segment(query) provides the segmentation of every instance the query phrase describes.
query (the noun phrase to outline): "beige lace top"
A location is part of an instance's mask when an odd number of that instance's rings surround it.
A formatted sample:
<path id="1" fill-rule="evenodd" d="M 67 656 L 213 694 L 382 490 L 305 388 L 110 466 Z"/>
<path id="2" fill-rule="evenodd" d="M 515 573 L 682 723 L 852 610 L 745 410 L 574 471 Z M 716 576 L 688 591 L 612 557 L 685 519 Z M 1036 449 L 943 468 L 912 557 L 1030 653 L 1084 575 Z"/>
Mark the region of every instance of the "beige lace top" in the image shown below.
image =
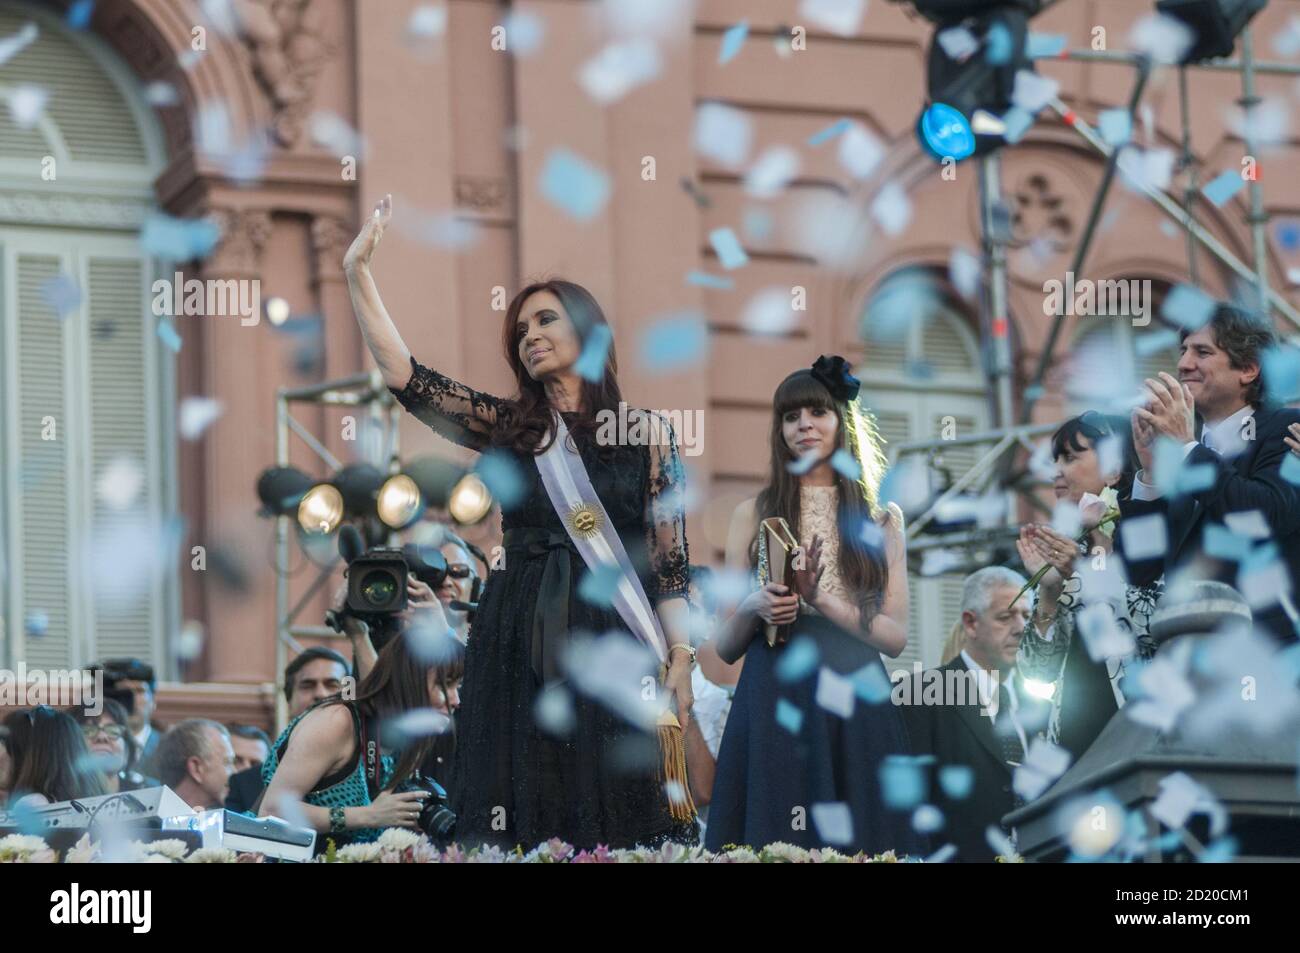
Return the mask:
<path id="1" fill-rule="evenodd" d="M 818 588 L 842 599 L 852 605 L 856 601 L 842 580 L 839 569 L 839 542 L 840 538 L 837 515 L 838 499 L 838 489 L 837 485 L 821 486 L 811 486 L 805 485 L 800 488 L 801 499 L 800 522 L 800 544 L 806 550 L 811 546 L 814 536 L 820 536 L 822 541 L 820 564 L 825 567 Z"/>

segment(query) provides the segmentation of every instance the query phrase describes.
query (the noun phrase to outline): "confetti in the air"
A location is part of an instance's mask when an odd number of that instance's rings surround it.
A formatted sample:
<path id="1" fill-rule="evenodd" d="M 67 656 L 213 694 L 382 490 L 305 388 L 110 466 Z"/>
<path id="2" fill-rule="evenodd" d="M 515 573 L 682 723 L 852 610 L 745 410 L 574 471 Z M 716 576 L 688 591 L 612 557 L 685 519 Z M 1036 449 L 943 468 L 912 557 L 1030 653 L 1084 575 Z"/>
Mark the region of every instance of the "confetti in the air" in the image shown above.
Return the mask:
<path id="1" fill-rule="evenodd" d="M 851 123 L 840 139 L 838 151 L 838 158 L 841 164 L 854 178 L 865 179 L 871 176 L 879 166 L 885 155 L 886 151 L 879 139 L 858 123 Z"/>
<path id="2" fill-rule="evenodd" d="M 1031 59 L 1039 59 L 1059 56 L 1067 47 L 1069 37 L 1059 34 L 1047 34 L 1031 33 L 1026 37 L 1025 54 Z"/>
<path id="3" fill-rule="evenodd" d="M 220 237 L 220 231 L 215 222 L 207 219 L 179 219 L 160 213 L 152 213 L 145 219 L 140 240 L 144 250 L 162 259 L 179 262 L 205 258 L 210 254 Z"/>
<path id="4" fill-rule="evenodd" d="M 918 758 L 902 755 L 887 755 L 881 763 L 879 772 L 882 794 L 886 806 L 894 810 L 911 810 L 923 801 L 925 787 L 922 763 Z"/>
<path id="5" fill-rule="evenodd" d="M 719 65 L 725 65 L 737 56 L 740 52 L 748 35 L 749 29 L 748 21 L 743 21 L 729 28 L 723 35 L 718 59 Z"/>
<path id="6" fill-rule="evenodd" d="M 852 126 L 852 121 L 846 118 L 842 118 L 813 134 L 807 141 L 807 146 L 815 148 L 836 137 L 848 131 Z"/>
<path id="7" fill-rule="evenodd" d="M 1221 173 L 1202 188 L 1202 194 L 1216 207 L 1221 207 L 1241 190 L 1245 186 L 1246 181 L 1238 170 L 1230 169 Z"/>
<path id="8" fill-rule="evenodd" d="M 566 149 L 560 148 L 551 152 L 546 161 L 541 174 L 541 189 L 543 196 L 555 206 L 579 221 L 588 221 L 596 217 L 605 206 L 610 194 L 610 183 L 607 175 L 578 155 Z"/>
<path id="9" fill-rule="evenodd" d="M 741 316 L 741 324 L 748 332 L 758 335 L 780 335 L 788 333 L 798 325 L 799 315 L 792 307 L 789 288 L 771 287 L 760 291 L 747 302 Z"/>
<path id="10" fill-rule="evenodd" d="M 775 713 L 775 718 L 778 724 L 792 735 L 798 735 L 803 723 L 803 713 L 796 705 L 783 698 L 778 698 Z"/>
<path id="11" fill-rule="evenodd" d="M 81 305 L 82 299 L 81 291 L 73 279 L 68 276 L 61 274 L 44 282 L 40 289 L 41 298 L 56 314 L 61 319 L 75 311 Z"/>
<path id="12" fill-rule="evenodd" d="M 1191 331 L 1203 327 L 1212 317 L 1217 305 L 1214 298 L 1194 286 L 1186 284 L 1180 284 L 1167 294 L 1162 304 L 1161 315 L 1167 322 L 1178 325 Z"/>
<path id="13" fill-rule="evenodd" d="M 181 401 L 179 416 L 179 431 L 184 440 L 195 440 L 200 436 L 220 417 L 223 407 L 221 401 L 210 398 L 190 396 Z"/>
<path id="14" fill-rule="evenodd" d="M 476 471 L 496 501 L 505 509 L 511 508 L 521 500 L 526 490 L 526 481 L 513 460 L 507 454 L 489 450 L 481 455 L 476 467 Z"/>
<path id="15" fill-rule="evenodd" d="M 912 217 L 912 206 L 907 194 L 897 182 L 889 182 L 880 191 L 871 204 L 871 215 L 888 235 L 895 237 L 901 234 L 907 229 Z"/>
<path id="16" fill-rule="evenodd" d="M 746 114 L 735 108 L 717 103 L 704 103 L 699 106 L 696 113 L 694 140 L 696 150 L 702 155 L 722 165 L 737 168 L 743 166 L 748 159 L 753 135 L 752 122 Z"/>
<path id="17" fill-rule="evenodd" d="M 787 146 L 774 146 L 765 151 L 750 168 L 745 177 L 745 189 L 748 194 L 756 198 L 771 198 L 777 196 L 798 174 L 800 167 L 799 155 L 795 150 Z"/>
<path id="18" fill-rule="evenodd" d="M 740 242 L 732 229 L 724 227 L 711 231 L 709 235 L 710 243 L 718 258 L 720 265 L 727 270 L 742 267 L 748 263 L 749 259 Z"/>
<path id="19" fill-rule="evenodd" d="M 15 33 L 9 36 L 0 38 L 0 66 L 11 59 L 39 37 L 39 30 L 35 23 L 27 23 Z"/>
<path id="20" fill-rule="evenodd" d="M 708 351 L 708 329 L 701 316 L 693 312 L 687 312 L 657 321 L 641 333 L 638 352 L 641 364 L 645 369 L 655 373 L 673 372 L 702 362 L 706 359 Z"/>
<path id="21" fill-rule="evenodd" d="M 659 50 L 649 39 L 642 38 L 607 45 L 596 56 L 584 63 L 579 72 L 579 81 L 586 93 L 596 102 L 605 105 L 618 101 L 634 89 L 652 81 L 659 75 L 662 67 Z"/>
<path id="22" fill-rule="evenodd" d="M 851 718 L 854 710 L 856 693 L 853 682 L 824 666 L 819 671 L 815 694 L 816 704 L 823 709 L 843 719 Z"/>
<path id="23" fill-rule="evenodd" d="M 43 87 L 30 84 L 20 84 L 11 88 L 7 94 L 7 102 L 11 118 L 15 125 L 23 129 L 31 128 L 40 120 L 49 97 L 49 91 Z"/>
<path id="24" fill-rule="evenodd" d="M 609 348 L 612 341 L 612 331 L 607 324 L 596 324 L 591 329 L 585 339 L 580 357 L 574 366 L 575 371 L 587 381 L 598 382 L 603 379 Z"/>
<path id="25" fill-rule="evenodd" d="M 1156 64 L 1170 65 L 1179 63 L 1195 42 L 1195 35 L 1189 26 L 1174 17 L 1158 13 L 1152 13 L 1141 18 L 1133 26 L 1128 36 L 1129 46 L 1137 51 L 1146 52 Z"/>
<path id="26" fill-rule="evenodd" d="M 975 53 L 979 48 L 980 42 L 970 30 L 960 25 L 937 31 L 935 35 L 936 40 L 948 58 L 957 61 L 963 61 Z"/>
<path id="27" fill-rule="evenodd" d="M 818 26 L 842 36 L 851 36 L 855 34 L 866 8 L 866 0 L 802 0 L 799 10 L 800 15 Z"/>
<path id="28" fill-rule="evenodd" d="M 811 808 L 811 816 L 819 837 L 826 843 L 836 846 L 848 845 L 853 842 L 853 825 L 851 813 L 848 805 L 841 802 L 814 803 Z"/>
<path id="29" fill-rule="evenodd" d="M 809 637 L 796 637 L 788 644 L 776 663 L 775 670 L 778 681 L 788 684 L 802 680 L 819 666 L 820 655 L 815 643 Z"/>
<path id="30" fill-rule="evenodd" d="M 1113 148 L 1126 144 L 1130 141 L 1132 133 L 1132 116 L 1128 110 L 1120 108 L 1103 110 L 1098 117 L 1098 129 L 1104 141 Z"/>
<path id="31" fill-rule="evenodd" d="M 622 578 L 622 572 L 617 564 L 596 566 L 584 573 L 579 586 L 578 593 L 581 598 L 594 605 L 605 607 L 612 606 Z"/>

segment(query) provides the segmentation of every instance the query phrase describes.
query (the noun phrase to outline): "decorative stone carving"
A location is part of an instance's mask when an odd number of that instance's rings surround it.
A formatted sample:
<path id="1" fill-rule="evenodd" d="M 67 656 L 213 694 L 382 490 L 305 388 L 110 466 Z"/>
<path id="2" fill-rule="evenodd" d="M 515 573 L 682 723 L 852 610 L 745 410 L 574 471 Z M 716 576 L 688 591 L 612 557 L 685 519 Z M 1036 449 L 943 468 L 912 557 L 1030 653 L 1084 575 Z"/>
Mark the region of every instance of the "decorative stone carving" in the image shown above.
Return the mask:
<path id="1" fill-rule="evenodd" d="M 503 178 L 463 175 L 455 177 L 455 202 L 457 206 L 482 211 L 499 211 L 503 209 L 506 196 L 506 182 Z"/>
<path id="2" fill-rule="evenodd" d="M 260 272 L 262 251 L 272 231 L 270 212 L 263 210 L 242 210 L 216 209 L 210 215 L 219 227 L 221 237 L 208 263 L 209 267 L 218 272 L 255 274 Z"/>
<path id="3" fill-rule="evenodd" d="M 132 230 L 141 228 L 151 204 L 142 200 L 118 199 L 71 193 L 40 193 L 9 190 L 0 192 L 0 221 L 34 225 L 55 225 Z"/>
<path id="4" fill-rule="evenodd" d="M 1050 152 L 1029 149 L 1027 155 L 1014 155 L 1009 151 L 1004 153 L 1002 182 L 1004 203 L 1009 216 L 1010 234 L 1008 260 L 1010 279 L 1025 287 L 1041 289 L 1047 279 L 1062 279 L 1080 239 L 1094 180 L 1093 175 L 1079 176 L 1079 167 Z M 977 193 L 971 208 L 974 230 L 978 235 L 978 197 Z"/>
<path id="5" fill-rule="evenodd" d="M 326 59 L 335 52 L 335 47 L 325 39 L 312 0 L 233 0 L 232 7 L 236 17 L 239 36 L 250 57 L 253 74 L 271 102 L 273 110 L 272 133 L 281 146 L 292 146 L 300 137 L 304 120 L 309 111 L 316 81 Z"/>

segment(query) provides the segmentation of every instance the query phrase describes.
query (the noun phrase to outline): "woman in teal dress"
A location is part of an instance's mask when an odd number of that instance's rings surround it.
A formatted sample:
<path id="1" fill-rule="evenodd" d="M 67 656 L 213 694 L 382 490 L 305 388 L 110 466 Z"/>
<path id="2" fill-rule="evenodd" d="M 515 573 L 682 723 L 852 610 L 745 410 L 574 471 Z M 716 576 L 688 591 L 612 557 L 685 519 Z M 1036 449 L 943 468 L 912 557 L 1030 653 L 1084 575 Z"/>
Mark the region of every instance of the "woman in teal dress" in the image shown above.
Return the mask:
<path id="1" fill-rule="evenodd" d="M 404 714 L 435 709 L 448 716 L 447 686 L 459 680 L 463 663 L 461 644 L 448 634 L 437 641 L 447 649 L 432 662 L 422 647 L 421 658 L 414 657 L 405 638 L 393 638 L 378 654 L 372 669 L 358 685 L 354 701 L 338 696 L 324 699 L 293 720 L 280 735 L 261 770 L 266 787 L 260 812 L 317 830 L 322 848 L 329 838 L 337 844 L 372 841 L 387 827 L 415 828 L 427 792 L 394 793 L 391 788 L 411 777 L 428 753 L 437 735 L 414 736 L 393 723 Z M 427 609 L 431 631 L 450 630 L 438 603 Z M 374 760 L 366 758 L 367 743 L 374 741 Z"/>

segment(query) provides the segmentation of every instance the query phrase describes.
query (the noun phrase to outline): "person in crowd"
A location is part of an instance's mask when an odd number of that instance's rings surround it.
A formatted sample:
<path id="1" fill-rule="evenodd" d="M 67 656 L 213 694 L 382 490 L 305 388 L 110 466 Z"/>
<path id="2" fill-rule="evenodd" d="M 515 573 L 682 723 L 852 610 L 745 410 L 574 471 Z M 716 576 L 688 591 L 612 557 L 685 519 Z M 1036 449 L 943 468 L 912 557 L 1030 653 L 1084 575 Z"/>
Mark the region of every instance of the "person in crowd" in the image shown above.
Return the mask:
<path id="1" fill-rule="evenodd" d="M 136 658 L 106 659 L 95 667 L 104 671 L 104 686 L 106 693 L 119 695 L 128 712 L 137 757 L 130 767 L 146 775 L 156 774 L 152 760 L 164 730 L 152 721 L 156 706 L 156 677 L 152 666 Z"/>
<path id="2" fill-rule="evenodd" d="M 502 344 L 518 392 L 507 400 L 476 391 L 417 362 L 385 309 L 369 266 L 393 211 L 390 196 L 376 206 L 345 257 L 344 268 L 360 330 L 383 377 L 403 407 L 443 436 L 489 458 L 521 482 L 518 498 L 501 501 L 506 565 L 487 579 L 466 655 L 465 689 L 458 719 L 456 808 L 463 843 L 536 843 L 555 836 L 581 847 L 651 845 L 670 840 L 693 842 L 698 833 L 686 783 L 681 729 L 690 721 L 693 650 L 686 635 L 689 556 L 685 531 L 684 474 L 672 429 L 663 417 L 627 407 L 621 398 L 608 322 L 594 296 L 577 284 L 557 279 L 521 288 L 506 310 Z M 655 733 L 648 732 L 588 694 L 575 694 L 569 736 L 559 738 L 532 716 L 545 685 L 569 675 L 564 666 L 573 632 L 635 636 L 666 670 L 655 698 L 669 709 Z M 599 537 L 609 552 L 626 551 L 629 599 L 614 606 L 582 598 L 577 590 L 589 567 L 573 535 Z M 611 442 L 600 438 L 602 414 L 626 414 L 639 439 Z M 551 479 L 559 508 L 548 492 L 540 466 L 548 462 L 572 475 L 584 468 L 589 481 Z M 598 375 L 580 375 L 578 361 L 589 341 L 603 351 Z M 630 771 L 628 752 L 635 746 L 645 753 Z M 657 733 L 660 753 L 650 746 Z"/>
<path id="3" fill-rule="evenodd" d="M 235 758 L 228 730 L 218 722 L 207 719 L 194 718 L 181 721 L 168 730 L 159 745 L 156 760 L 160 780 L 195 810 L 205 810 L 224 806 Z"/>
<path id="4" fill-rule="evenodd" d="M 288 704 L 289 718 L 296 718 L 318 701 L 341 692 L 346 678 L 351 674 L 349 663 L 340 653 L 325 647 L 315 646 L 304 650 L 289 663 L 284 672 L 283 688 Z"/>
<path id="5" fill-rule="evenodd" d="M 109 793 L 137 790 L 157 785 L 157 781 L 132 768 L 139 761 L 134 738 L 129 727 L 129 717 L 124 707 L 116 699 L 106 698 L 98 715 L 92 715 L 84 708 L 74 708 L 69 711 L 80 727 L 89 750 L 92 763 L 102 772 Z"/>
<path id="6" fill-rule="evenodd" d="M 358 686 L 355 701 L 332 695 L 293 719 L 276 740 L 262 770 L 267 789 L 260 806 L 261 815 L 273 815 L 309 826 L 338 843 L 372 841 L 388 826 L 415 829 L 426 791 L 394 792 L 392 788 L 409 779 L 431 751 L 435 726 L 404 728 L 404 717 L 441 704 L 446 712 L 458 701 L 457 692 L 444 686 L 444 668 L 454 668 L 462 646 L 450 634 L 439 605 L 429 610 L 444 634 L 423 644 L 418 655 L 407 638 L 394 638 L 378 653 L 374 666 Z"/>
<path id="7" fill-rule="evenodd" d="M 945 665 L 957 657 L 964 647 L 965 628 L 960 617 L 950 631 L 941 650 L 940 665 Z"/>
<path id="8" fill-rule="evenodd" d="M 436 594 L 452 627 L 460 641 L 467 642 L 474 611 L 451 606 L 453 602 L 469 605 L 474 603 L 482 584 L 475 567 L 475 561 L 465 541 L 448 532 L 440 550 L 447 563 L 447 574 Z"/>
<path id="9" fill-rule="evenodd" d="M 96 769 L 80 727 L 71 715 L 44 704 L 16 713 L 5 721 L 9 732 L 9 748 L 11 760 L 9 806 L 11 810 L 34 807 L 109 793 L 102 772 Z"/>
<path id="10" fill-rule="evenodd" d="M 1017 544 L 1024 567 L 1032 575 L 1049 566 L 1038 586 L 1033 616 L 1022 639 L 1020 669 L 1026 677 L 1052 686 L 1052 713 L 1047 739 L 1069 751 L 1077 761 L 1125 701 L 1125 676 L 1133 661 L 1150 658 L 1155 649 L 1149 633 L 1149 621 L 1164 584 L 1160 578 L 1141 586 L 1124 582 L 1117 562 L 1106 570 L 1113 578 L 1113 586 L 1102 582 L 1102 567 L 1120 538 L 1116 522 L 1104 522 L 1105 512 L 1115 513 L 1111 500 L 1129 494 L 1138 467 L 1127 420 L 1089 412 L 1064 422 L 1053 435 L 1051 445 L 1056 468 L 1054 491 L 1060 504 L 1079 506 L 1089 497 L 1091 501 L 1079 510 L 1084 539 L 1082 543 L 1046 525 L 1029 524 L 1022 528 Z M 1111 640 L 1094 634 L 1092 648 L 1081 629 L 1080 619 L 1097 620 L 1103 602 Z M 1091 592 L 1085 592 L 1081 566 L 1091 573 Z"/>
<path id="11" fill-rule="evenodd" d="M 1017 597 L 1026 580 L 1018 572 L 994 565 L 972 572 L 963 582 L 960 620 L 964 636 L 957 656 L 937 669 L 912 676 L 911 690 L 905 696 L 895 691 L 897 705 L 906 720 L 913 753 L 926 757 L 927 801 L 940 809 L 945 826 L 933 835 L 935 843 L 950 843 L 957 848 L 956 861 L 991 861 L 997 852 L 985 834 L 990 826 L 1002 828 L 1002 818 L 1018 804 L 1013 788 L 1014 769 L 1022 764 L 1032 740 L 1044 730 L 1048 716 L 1045 703 L 1026 690 L 1015 668 L 1020 644 L 1031 611 L 1028 593 Z M 954 784 L 953 771 L 961 778 Z"/>
<path id="12" fill-rule="evenodd" d="M 235 756 L 234 771 L 239 772 L 251 769 L 260 769 L 260 765 L 264 762 L 270 751 L 270 740 L 265 731 L 253 725 L 233 724 L 227 726 Z"/>
<path id="13" fill-rule="evenodd" d="M 1161 555 L 1129 561 L 1130 580 L 1144 585 L 1175 572 L 1227 583 L 1241 590 L 1255 610 L 1256 626 L 1286 643 L 1297 639 L 1296 584 L 1300 577 L 1300 489 L 1280 474 L 1290 426 L 1300 421 L 1300 410 L 1271 405 L 1290 394 L 1269 395 L 1260 368 L 1278 339 L 1268 323 L 1236 307 L 1221 303 L 1203 328 L 1182 331 L 1177 379 L 1166 372 L 1144 382 L 1150 398 L 1131 413 L 1134 442 L 1140 466 L 1130 494 L 1119 497 L 1124 520 L 1160 514 L 1168 541 Z M 1205 545 L 1215 530 L 1224 528 L 1257 544 L 1265 539 L 1276 546 L 1286 584 L 1273 583 L 1271 570 L 1257 561 L 1242 563 L 1227 557 L 1223 548 Z M 1172 442 L 1179 450 L 1170 457 L 1181 462 L 1180 474 L 1154 472 L 1158 439 Z"/>
<path id="14" fill-rule="evenodd" d="M 720 748 L 705 841 L 711 851 L 728 844 L 764 845 L 778 840 L 810 848 L 830 846 L 850 851 L 917 853 L 926 845 L 905 814 L 887 809 L 879 778 L 884 759 L 909 752 L 905 727 L 894 706 L 855 699 L 855 680 L 889 688 L 881 653 L 895 658 L 906 648 L 908 611 L 905 544 L 900 509 L 878 505 L 877 493 L 885 464 L 873 424 L 857 399 L 859 385 L 842 357 L 821 357 L 810 368 L 789 374 L 778 386 L 773 397 L 767 484 L 758 497 L 741 503 L 733 517 L 727 545 L 727 567 L 752 571 L 767 563 L 760 521 L 783 518 L 801 549 L 794 559 L 793 588 L 767 581 L 736 606 L 724 607 L 715 646 L 724 663 L 745 659 Z M 845 804 L 848 816 L 831 821 L 809 816 L 810 805 Z M 788 641 L 769 645 L 762 624 L 793 625 Z"/>
<path id="15" fill-rule="evenodd" d="M 730 709 L 734 685 L 720 686 L 711 682 L 700 665 L 692 673 L 692 686 L 695 700 L 690 727 L 685 732 L 687 771 L 692 797 L 700 812 L 701 822 L 707 822 L 707 807 L 710 802 L 718 752 Z M 712 572 L 708 566 L 694 565 L 690 567 L 691 584 L 689 589 L 692 618 L 692 639 L 702 646 L 709 645 L 717 626 L 717 602 L 713 595 Z"/>

